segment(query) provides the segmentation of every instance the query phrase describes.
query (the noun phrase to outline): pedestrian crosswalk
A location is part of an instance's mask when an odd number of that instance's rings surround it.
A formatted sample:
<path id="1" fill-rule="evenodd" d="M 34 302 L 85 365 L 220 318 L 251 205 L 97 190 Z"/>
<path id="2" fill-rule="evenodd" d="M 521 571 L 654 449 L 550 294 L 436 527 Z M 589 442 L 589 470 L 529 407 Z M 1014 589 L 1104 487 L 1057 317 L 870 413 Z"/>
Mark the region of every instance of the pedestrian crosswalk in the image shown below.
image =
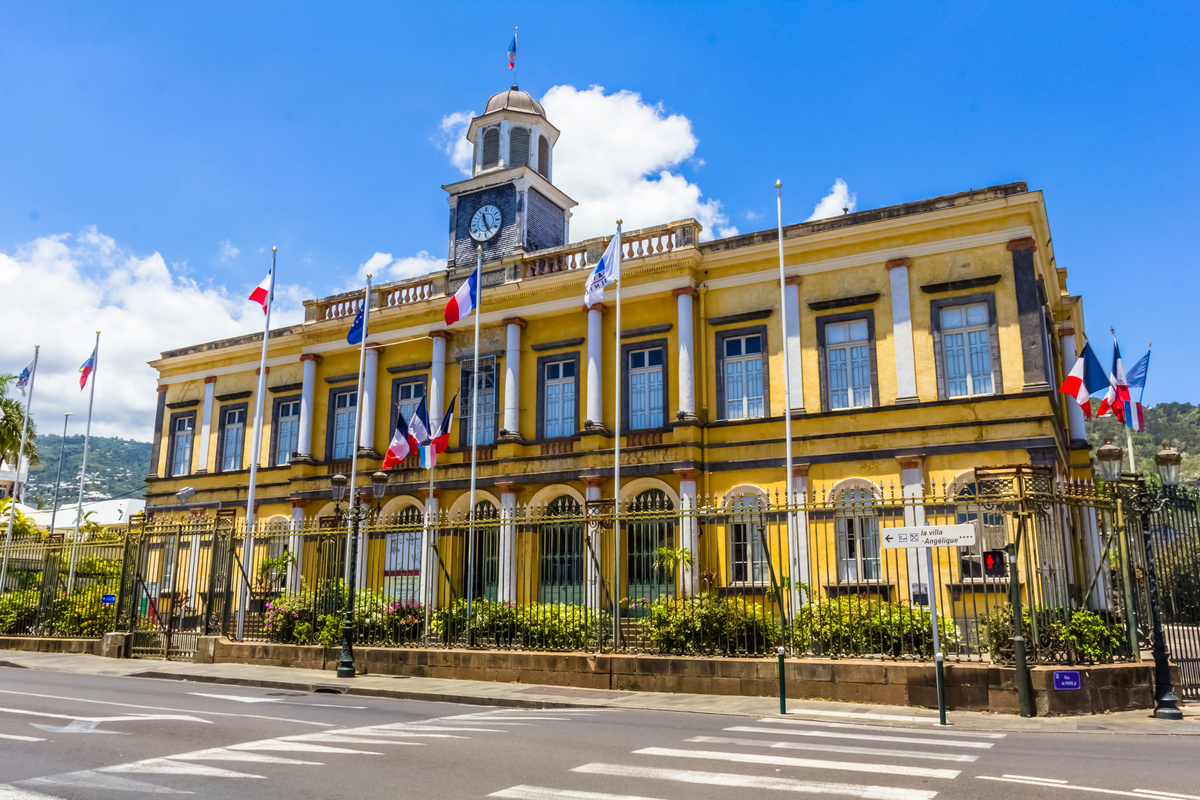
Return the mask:
<path id="1" fill-rule="evenodd" d="M 963 768 L 980 760 L 1005 734 L 902 728 L 814 719 L 768 717 L 743 725 L 729 725 L 717 735 L 696 735 L 650 747 L 631 749 L 628 760 L 586 763 L 572 768 L 553 785 L 516 784 L 488 796 L 513 800 L 666 800 L 693 797 L 697 786 L 706 786 L 718 792 L 727 787 L 730 797 L 743 796 L 738 790 L 770 791 L 882 800 L 932 800 L 962 775 Z M 602 778 L 603 791 L 597 791 L 596 777 Z"/>

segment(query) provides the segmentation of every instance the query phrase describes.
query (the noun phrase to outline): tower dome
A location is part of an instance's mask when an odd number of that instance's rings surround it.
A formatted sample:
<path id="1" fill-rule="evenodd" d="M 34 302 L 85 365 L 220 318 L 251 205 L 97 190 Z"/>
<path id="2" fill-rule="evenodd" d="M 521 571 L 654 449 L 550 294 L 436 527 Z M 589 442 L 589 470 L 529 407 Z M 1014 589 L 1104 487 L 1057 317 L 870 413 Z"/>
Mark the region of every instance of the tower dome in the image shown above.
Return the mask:
<path id="1" fill-rule="evenodd" d="M 546 115 L 543 106 L 526 92 L 520 90 L 515 83 L 509 90 L 495 94 L 488 100 L 484 114 L 508 110 L 520 113 L 534 114 L 545 119 Z"/>
<path id="2" fill-rule="evenodd" d="M 531 168 L 547 180 L 552 180 L 553 147 L 560 133 L 548 120 L 543 106 L 528 93 L 521 90 L 514 84 L 510 89 L 492 95 L 487 102 L 484 113 L 472 120 L 466 137 L 474 146 L 472 177 L 498 170 L 526 167 Z"/>

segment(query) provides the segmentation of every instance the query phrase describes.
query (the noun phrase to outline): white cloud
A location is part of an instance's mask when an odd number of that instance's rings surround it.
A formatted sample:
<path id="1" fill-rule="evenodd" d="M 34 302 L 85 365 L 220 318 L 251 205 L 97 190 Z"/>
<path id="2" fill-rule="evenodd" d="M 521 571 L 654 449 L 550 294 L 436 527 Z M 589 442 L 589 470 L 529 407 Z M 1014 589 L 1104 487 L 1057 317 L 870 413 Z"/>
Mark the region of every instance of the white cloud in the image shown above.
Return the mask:
<path id="1" fill-rule="evenodd" d="M 831 188 L 830 193 L 821 199 L 816 205 L 812 214 L 804 221 L 812 221 L 837 216 L 843 214 L 845 208 L 850 212 L 856 211 L 857 195 L 848 191 L 848 187 L 844 180 L 838 178 Z"/>
<path id="2" fill-rule="evenodd" d="M 222 263 L 228 264 L 240 254 L 240 250 L 231 243 L 228 238 L 220 243 L 219 250 L 219 258 Z"/>
<path id="3" fill-rule="evenodd" d="M 639 94 L 625 90 L 607 94 L 602 86 L 592 86 L 582 91 L 566 84 L 551 88 L 542 99 L 549 120 L 563 132 L 554 149 L 554 183 L 580 204 L 572 211 L 571 240 L 576 241 L 613 233 L 616 219 L 621 218 L 627 231 L 693 216 L 704 225 L 703 239 L 736 235 L 738 231 L 721 209 L 719 200 L 703 198 L 701 188 L 675 171 L 686 162 L 699 169 L 705 161 L 693 158 L 699 142 L 686 115 L 668 113 L 661 103 L 646 103 Z M 470 143 L 463 139 L 473 113 L 458 112 L 442 118 L 439 144 L 453 164 L 469 176 L 472 156 Z"/>
<path id="4" fill-rule="evenodd" d="M 470 122 L 476 115 L 474 111 L 464 111 L 450 114 L 443 118 L 440 125 L 440 131 L 437 143 L 450 159 L 451 163 L 465 175 L 470 177 L 472 169 L 473 151 L 471 143 L 465 138 Z"/>
<path id="5" fill-rule="evenodd" d="M 340 291 L 349 291 L 362 288 L 365 284 L 367 273 L 372 274 L 374 284 L 403 280 L 446 269 L 446 263 L 444 259 L 436 257 L 423 250 L 414 255 L 396 259 L 389 253 L 376 252 L 364 263 L 357 269 L 355 280 Z"/>
<path id="6" fill-rule="evenodd" d="M 262 308 L 246 299 L 261 275 L 256 274 L 243 286 L 202 285 L 181 275 L 182 269 L 168 266 L 159 252 L 144 256 L 131 253 L 93 227 L 73 237 L 65 234 L 41 237 L 0 256 L 0 294 L 14 301 L 5 310 L 5 334 L 0 337 L 0 372 L 18 371 L 29 360 L 34 344 L 42 345 L 32 414 L 43 432 L 59 431 L 63 412 L 74 412 L 70 433 L 82 433 L 89 395 L 79 390 L 77 369 L 93 350 L 96 329 L 101 331 L 92 432 L 98 435 L 151 440 L 156 401 L 156 373 L 147 364 L 163 351 L 262 330 Z M 302 297 L 312 296 L 302 287 L 282 284 L 276 287 L 276 305 L 271 317 L 273 328 L 303 321 Z"/>

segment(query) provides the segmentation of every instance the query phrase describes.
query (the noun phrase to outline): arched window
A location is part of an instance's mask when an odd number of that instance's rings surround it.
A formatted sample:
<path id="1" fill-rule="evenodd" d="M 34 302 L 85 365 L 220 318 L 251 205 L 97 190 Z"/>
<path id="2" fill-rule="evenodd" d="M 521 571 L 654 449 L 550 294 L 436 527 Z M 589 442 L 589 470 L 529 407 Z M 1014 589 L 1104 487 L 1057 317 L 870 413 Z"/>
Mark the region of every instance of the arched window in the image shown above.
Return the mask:
<path id="1" fill-rule="evenodd" d="M 571 603 L 578 604 L 583 602 L 584 558 L 584 528 L 581 507 L 575 499 L 568 495 L 562 495 L 550 503 L 541 522 L 539 577 L 539 601 L 545 603 Z"/>
<path id="2" fill-rule="evenodd" d="M 390 520 L 395 525 L 386 535 L 383 592 L 403 602 L 418 603 L 421 546 L 423 515 L 416 506 L 408 505 Z"/>
<path id="3" fill-rule="evenodd" d="M 529 154 L 530 134 L 528 129 L 521 127 L 515 127 L 511 130 L 510 137 L 510 161 L 509 166 L 516 167 L 527 166 L 529 159 Z"/>
<path id="4" fill-rule="evenodd" d="M 550 154 L 551 152 L 549 140 L 544 136 L 540 136 L 538 144 L 538 162 L 537 171 L 544 177 L 549 179 L 550 175 Z"/>
<path id="5" fill-rule="evenodd" d="M 482 148 L 482 168 L 487 169 L 495 166 L 499 163 L 500 141 L 500 133 L 498 127 L 493 127 L 483 131 Z"/>
<path id="6" fill-rule="evenodd" d="M 730 497 L 726 507 L 730 513 L 729 528 L 730 583 L 765 584 L 769 578 L 766 549 L 764 545 L 765 525 L 764 514 L 766 503 L 763 495 L 749 491 Z"/>
<path id="7" fill-rule="evenodd" d="M 955 496 L 958 501 L 956 517 L 959 524 L 973 523 L 977 526 L 976 545 L 960 547 L 960 575 L 963 579 L 984 578 L 983 554 L 990 550 L 999 550 L 1004 548 L 1008 542 L 1008 535 L 1004 515 L 998 511 L 977 502 L 977 485 L 974 481 L 961 485 Z"/>
<path id="8" fill-rule="evenodd" d="M 661 595 L 672 592 L 675 584 L 675 529 L 674 504 L 662 489 L 650 489 L 637 495 L 629 510 L 624 527 L 627 552 L 627 584 L 628 610 L 630 616 L 644 616 L 648 611 L 648 605 Z"/>
<path id="9" fill-rule="evenodd" d="M 881 575 L 879 543 L 878 507 L 875 503 L 876 495 L 868 482 L 863 481 L 864 485 L 851 485 L 837 491 L 834 495 L 838 558 L 838 579 L 843 582 L 878 581 Z"/>

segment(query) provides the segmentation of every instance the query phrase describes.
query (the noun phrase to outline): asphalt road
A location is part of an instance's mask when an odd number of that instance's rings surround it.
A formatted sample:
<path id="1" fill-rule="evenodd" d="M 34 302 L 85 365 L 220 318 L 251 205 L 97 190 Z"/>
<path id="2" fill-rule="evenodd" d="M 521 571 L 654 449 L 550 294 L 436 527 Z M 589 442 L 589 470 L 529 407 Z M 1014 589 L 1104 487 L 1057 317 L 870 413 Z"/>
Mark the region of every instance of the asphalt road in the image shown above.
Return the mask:
<path id="1" fill-rule="evenodd" d="M 902 728 L 808 715 L 762 718 L 624 710 L 513 710 L 119 677 L 87 676 L 0 667 L 0 800 L 44 800 L 48 798 L 125 798 L 185 794 L 209 798 L 465 798 L 726 800 L 810 794 L 887 800 L 1133 797 L 1166 800 L 1200 800 L 1200 740 L 1195 737 L 963 732 L 921 723 Z"/>

